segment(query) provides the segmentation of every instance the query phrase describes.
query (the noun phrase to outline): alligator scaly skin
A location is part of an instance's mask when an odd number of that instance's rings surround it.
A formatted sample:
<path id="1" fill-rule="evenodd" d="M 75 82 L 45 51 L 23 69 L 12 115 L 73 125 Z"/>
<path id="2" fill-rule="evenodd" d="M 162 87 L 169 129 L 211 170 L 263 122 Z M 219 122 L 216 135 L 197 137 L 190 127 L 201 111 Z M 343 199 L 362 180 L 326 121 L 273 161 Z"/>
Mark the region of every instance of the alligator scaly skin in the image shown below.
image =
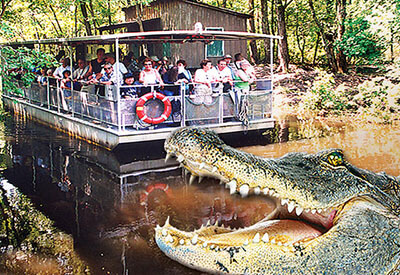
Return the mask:
<path id="1" fill-rule="evenodd" d="M 191 268 L 211 273 L 232 274 L 398 274 L 400 251 L 399 180 L 383 173 L 375 173 L 355 167 L 346 161 L 341 150 L 333 149 L 320 152 L 316 154 L 292 153 L 277 159 L 264 159 L 232 148 L 224 144 L 214 132 L 203 128 L 183 128 L 174 132 L 165 142 L 165 149 L 168 155 L 175 155 L 178 161 L 195 176 L 206 176 L 218 178 L 226 184 L 232 194 L 239 193 L 243 198 L 250 194 L 273 196 L 287 213 L 296 213 L 299 219 L 280 221 L 267 219 L 247 228 L 237 230 L 211 225 L 199 229 L 193 232 L 183 232 L 171 226 L 169 221 L 162 227 L 157 226 L 155 238 L 160 249 L 169 257 Z M 314 216 L 328 230 L 321 235 L 308 224 L 297 220 L 313 220 Z"/>

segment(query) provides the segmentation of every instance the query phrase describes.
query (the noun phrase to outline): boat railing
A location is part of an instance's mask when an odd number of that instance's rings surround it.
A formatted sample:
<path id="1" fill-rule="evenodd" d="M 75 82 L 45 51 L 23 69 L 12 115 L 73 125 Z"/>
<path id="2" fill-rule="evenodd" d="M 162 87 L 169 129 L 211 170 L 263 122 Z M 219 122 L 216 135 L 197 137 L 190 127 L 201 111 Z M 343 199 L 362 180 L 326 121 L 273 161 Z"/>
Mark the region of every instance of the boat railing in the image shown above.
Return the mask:
<path id="1" fill-rule="evenodd" d="M 201 97 L 195 92 L 198 85 L 191 83 L 187 84 L 183 83 L 178 84 L 152 85 L 145 86 L 141 85 L 123 86 L 125 88 L 130 87 L 136 90 L 137 98 L 121 98 L 116 85 L 87 84 L 79 81 L 80 90 L 70 89 L 63 88 L 59 80 L 51 77 L 47 77 L 45 86 L 34 81 L 28 88 L 17 82 L 22 92 L 18 94 L 7 94 L 10 96 L 22 98 L 30 103 L 46 109 L 80 118 L 103 127 L 125 131 L 129 130 L 150 129 L 165 127 L 176 127 L 194 125 L 234 123 L 240 122 L 247 125 L 251 121 L 270 118 L 272 110 L 272 79 L 258 79 L 250 85 L 250 92 L 237 87 L 237 83 L 234 83 L 232 90 L 225 92 L 222 83 L 212 83 L 212 93 Z M 148 93 L 154 94 L 158 92 L 167 96 L 172 112 L 164 122 L 154 125 L 145 122 L 136 114 L 136 105 L 139 98 Z M 149 110 L 156 117 L 162 114 L 164 107 L 154 101 Z"/>

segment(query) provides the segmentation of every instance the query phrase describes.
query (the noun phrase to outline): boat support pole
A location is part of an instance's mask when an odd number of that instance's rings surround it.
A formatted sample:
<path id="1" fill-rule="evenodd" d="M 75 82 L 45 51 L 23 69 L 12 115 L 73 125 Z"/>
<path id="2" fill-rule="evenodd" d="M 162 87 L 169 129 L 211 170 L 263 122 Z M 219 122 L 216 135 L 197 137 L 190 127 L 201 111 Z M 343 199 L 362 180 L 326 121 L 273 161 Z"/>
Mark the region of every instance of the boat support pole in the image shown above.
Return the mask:
<path id="1" fill-rule="evenodd" d="M 72 46 L 70 46 L 69 57 L 70 61 L 71 79 L 71 98 L 72 102 L 71 103 L 72 107 L 71 112 L 72 117 L 74 117 L 75 101 L 74 92 L 74 80 L 73 73 L 74 75 L 73 62 L 73 50 Z"/>
<path id="2" fill-rule="evenodd" d="M 120 92 L 120 81 L 119 77 L 120 77 L 119 58 L 119 40 L 117 37 L 115 41 L 115 45 L 116 71 L 116 79 L 117 101 L 117 117 L 118 131 L 121 131 L 121 119 Z"/>

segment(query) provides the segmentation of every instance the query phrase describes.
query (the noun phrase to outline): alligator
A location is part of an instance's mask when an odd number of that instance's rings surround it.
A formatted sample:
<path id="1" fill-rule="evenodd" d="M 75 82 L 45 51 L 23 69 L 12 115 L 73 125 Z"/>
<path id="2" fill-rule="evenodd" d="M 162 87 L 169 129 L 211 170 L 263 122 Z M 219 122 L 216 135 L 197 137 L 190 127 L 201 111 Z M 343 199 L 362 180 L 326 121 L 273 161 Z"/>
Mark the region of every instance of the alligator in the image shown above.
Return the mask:
<path id="1" fill-rule="evenodd" d="M 276 208 L 262 220 L 248 227 L 233 229 L 229 227 L 208 224 L 192 232 L 181 231 L 170 224 L 169 216 L 163 227 L 157 225 L 155 232 L 155 239 L 158 246 L 167 256 L 192 269 L 217 274 L 400 274 L 400 189 L 399 178 L 358 168 L 348 163 L 341 149 L 328 149 L 315 154 L 291 153 L 276 159 L 262 158 L 233 148 L 225 144 L 214 131 L 203 128 L 188 127 L 176 130 L 166 140 L 164 146 L 168 157 L 176 157 L 183 167 L 191 173 L 191 181 L 196 177 L 207 177 L 216 178 L 228 188 L 231 195 L 244 197 L 256 195 L 275 200 Z"/>

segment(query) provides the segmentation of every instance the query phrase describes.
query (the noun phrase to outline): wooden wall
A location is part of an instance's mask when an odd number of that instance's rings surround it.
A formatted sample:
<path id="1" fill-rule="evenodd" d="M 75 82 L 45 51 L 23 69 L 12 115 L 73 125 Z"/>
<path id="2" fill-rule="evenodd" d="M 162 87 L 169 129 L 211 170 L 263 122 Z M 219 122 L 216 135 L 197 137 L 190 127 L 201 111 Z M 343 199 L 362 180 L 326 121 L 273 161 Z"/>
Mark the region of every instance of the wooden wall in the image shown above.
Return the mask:
<path id="1" fill-rule="evenodd" d="M 196 22 L 202 22 L 204 30 L 207 27 L 223 27 L 225 31 L 246 31 L 247 16 L 217 8 L 202 4 L 183 0 L 173 0 L 171 1 L 160 1 L 152 2 L 150 6 L 143 7 L 142 16 L 142 20 L 148 20 L 157 18 L 161 18 L 160 30 L 193 30 Z M 185 59 L 190 67 L 199 67 L 199 63 L 205 56 L 205 44 L 196 42 L 198 43 L 176 44 L 171 44 L 171 57 L 174 63 L 180 59 Z M 240 52 L 246 55 L 247 49 L 247 43 L 244 41 L 226 41 L 224 46 L 225 54 L 229 54 L 233 56 L 236 53 Z M 136 5 L 125 9 L 126 22 L 133 21 L 136 17 Z M 218 58 L 210 58 L 215 65 Z M 157 54 L 161 59 L 162 55 L 162 51 Z"/>

